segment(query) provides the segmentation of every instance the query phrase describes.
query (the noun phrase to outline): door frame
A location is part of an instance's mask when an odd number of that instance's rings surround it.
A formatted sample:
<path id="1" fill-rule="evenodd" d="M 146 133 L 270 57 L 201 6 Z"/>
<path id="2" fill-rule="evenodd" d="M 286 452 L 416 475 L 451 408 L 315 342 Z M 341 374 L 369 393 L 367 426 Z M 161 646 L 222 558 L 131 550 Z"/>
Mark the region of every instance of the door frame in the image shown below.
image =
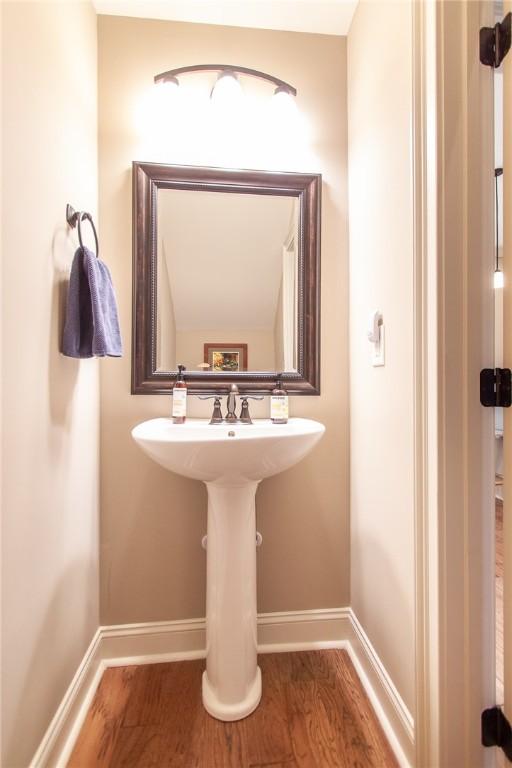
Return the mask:
<path id="1" fill-rule="evenodd" d="M 495 703 L 494 631 L 485 629 L 494 626 L 494 523 L 490 513 L 493 501 L 493 450 L 483 449 L 494 444 L 493 410 L 479 405 L 479 369 L 493 366 L 492 274 L 493 270 L 493 177 L 484 170 L 493 169 L 492 70 L 481 66 L 478 59 L 478 27 L 494 25 L 492 1 L 447 3 L 424 0 L 413 3 L 413 118 L 412 122 L 414 223 L 415 459 L 416 583 L 416 766 L 432 767 L 493 766 L 496 752 L 480 745 L 480 710 Z"/>

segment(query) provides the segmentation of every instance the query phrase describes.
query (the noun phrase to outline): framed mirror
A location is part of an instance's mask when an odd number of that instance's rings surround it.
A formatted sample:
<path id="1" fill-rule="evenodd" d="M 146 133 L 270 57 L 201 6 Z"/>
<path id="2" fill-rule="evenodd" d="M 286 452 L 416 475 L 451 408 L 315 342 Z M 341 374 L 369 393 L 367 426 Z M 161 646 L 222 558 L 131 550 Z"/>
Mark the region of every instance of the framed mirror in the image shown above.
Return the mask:
<path id="1" fill-rule="evenodd" d="M 133 279 L 132 394 L 168 394 L 175 380 L 178 363 L 185 365 L 189 394 L 225 393 L 233 381 L 246 393 L 264 393 L 273 390 L 278 372 L 289 394 L 319 394 L 320 362 L 320 225 L 321 175 L 235 170 L 168 165 L 134 162 L 133 167 Z"/>

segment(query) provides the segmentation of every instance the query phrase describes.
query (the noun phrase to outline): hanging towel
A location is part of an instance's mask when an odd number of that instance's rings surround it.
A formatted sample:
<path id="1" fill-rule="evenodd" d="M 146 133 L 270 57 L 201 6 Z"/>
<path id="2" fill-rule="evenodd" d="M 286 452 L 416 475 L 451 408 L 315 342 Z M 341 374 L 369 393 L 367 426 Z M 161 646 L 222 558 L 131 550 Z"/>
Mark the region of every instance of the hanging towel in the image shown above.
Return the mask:
<path id="1" fill-rule="evenodd" d="M 122 356 L 122 347 L 115 296 L 110 272 L 107 266 L 88 249 L 80 247 L 76 252 L 73 260 L 70 277 L 65 325 L 64 329 L 62 350 L 64 355 L 76 358 L 102 357 L 107 356 L 118 357 Z"/>

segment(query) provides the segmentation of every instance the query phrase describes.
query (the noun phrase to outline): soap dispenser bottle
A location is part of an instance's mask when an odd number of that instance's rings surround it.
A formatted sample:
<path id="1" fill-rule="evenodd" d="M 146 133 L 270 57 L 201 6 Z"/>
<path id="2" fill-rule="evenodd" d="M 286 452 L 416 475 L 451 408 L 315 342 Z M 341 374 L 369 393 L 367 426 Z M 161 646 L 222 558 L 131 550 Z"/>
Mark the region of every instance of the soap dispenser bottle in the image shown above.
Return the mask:
<path id="1" fill-rule="evenodd" d="M 276 387 L 272 390 L 271 397 L 271 419 L 274 424 L 286 424 L 288 420 L 288 396 L 285 390 L 283 389 L 280 376 L 278 375 L 276 383 Z"/>
<path id="2" fill-rule="evenodd" d="M 178 365 L 178 372 L 176 381 L 173 388 L 172 412 L 173 422 L 175 424 L 183 424 L 186 419 L 187 395 L 187 387 L 183 373 L 186 369 L 184 365 Z"/>

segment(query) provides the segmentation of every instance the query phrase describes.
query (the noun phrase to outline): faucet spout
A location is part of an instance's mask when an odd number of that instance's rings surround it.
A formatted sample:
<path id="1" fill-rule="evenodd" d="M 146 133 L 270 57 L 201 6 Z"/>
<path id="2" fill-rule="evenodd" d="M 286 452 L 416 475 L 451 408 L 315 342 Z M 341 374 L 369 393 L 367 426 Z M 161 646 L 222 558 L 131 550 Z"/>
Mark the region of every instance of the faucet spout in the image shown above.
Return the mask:
<path id="1" fill-rule="evenodd" d="M 239 422 L 235 412 L 236 406 L 236 395 L 240 394 L 236 384 L 232 384 L 227 399 L 227 413 L 225 419 L 226 423 L 234 423 Z"/>

